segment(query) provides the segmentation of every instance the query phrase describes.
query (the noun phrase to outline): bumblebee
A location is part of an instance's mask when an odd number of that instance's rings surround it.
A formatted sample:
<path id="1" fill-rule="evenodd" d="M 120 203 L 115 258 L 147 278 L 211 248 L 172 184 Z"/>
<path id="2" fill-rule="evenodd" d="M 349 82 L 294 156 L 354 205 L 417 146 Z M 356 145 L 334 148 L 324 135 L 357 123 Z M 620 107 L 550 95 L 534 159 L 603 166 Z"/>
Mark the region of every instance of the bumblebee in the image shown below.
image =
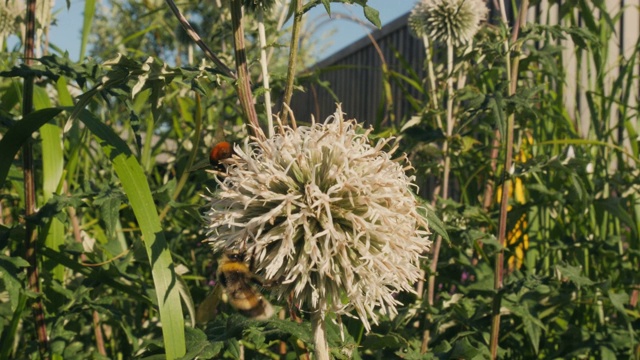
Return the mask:
<path id="1" fill-rule="evenodd" d="M 243 315 L 256 320 L 265 320 L 274 315 L 274 308 L 263 296 L 256 287 L 262 283 L 258 277 L 250 271 L 249 267 L 244 261 L 244 255 L 240 253 L 228 253 L 223 255 L 219 262 L 217 273 L 219 283 L 213 291 L 198 308 L 197 318 L 199 323 L 205 322 L 211 319 L 211 307 L 216 307 L 221 294 L 220 287 L 226 294 L 230 304 Z"/>
<path id="2" fill-rule="evenodd" d="M 208 161 L 205 158 L 192 165 L 189 171 L 194 171 L 203 169 L 208 167 L 208 165 L 215 170 L 222 172 L 226 171 L 225 170 L 225 165 L 221 161 L 232 157 L 234 153 L 233 146 L 230 142 L 222 141 L 213 146 L 210 151 Z"/>
<path id="3" fill-rule="evenodd" d="M 210 152 L 209 157 L 210 165 L 215 168 L 220 170 L 224 170 L 224 166 L 219 161 L 229 158 L 233 155 L 233 146 L 228 142 L 224 141 L 215 145 Z"/>

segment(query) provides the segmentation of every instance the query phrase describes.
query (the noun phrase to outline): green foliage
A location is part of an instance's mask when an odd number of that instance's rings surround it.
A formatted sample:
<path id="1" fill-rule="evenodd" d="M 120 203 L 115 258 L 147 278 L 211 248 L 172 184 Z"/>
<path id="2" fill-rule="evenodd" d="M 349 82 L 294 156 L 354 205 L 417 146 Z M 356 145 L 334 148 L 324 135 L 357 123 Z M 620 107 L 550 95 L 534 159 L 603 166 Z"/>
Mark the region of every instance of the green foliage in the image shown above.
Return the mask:
<path id="1" fill-rule="evenodd" d="M 356 318 L 326 318 L 330 354 L 337 359 L 488 358 L 492 315 L 500 310 L 499 358 L 638 358 L 640 346 L 640 310 L 637 302 L 640 283 L 640 197 L 637 98 L 638 41 L 630 53 L 609 64 L 609 43 L 617 38 L 620 14 L 610 14 L 600 2 L 579 1 L 560 5 L 560 25 L 530 24 L 521 29 L 517 90 L 509 96 L 503 41 L 510 36 L 504 26 L 488 27 L 476 36 L 473 50 L 456 49 L 455 79 L 465 78 L 454 94 L 456 123 L 451 138 L 437 118 L 444 115 L 446 89 L 438 88 L 436 98 L 410 59 L 400 59 L 403 69 L 385 69 L 385 86 L 396 86 L 415 111 L 397 128 L 376 128 L 377 133 L 396 134 L 413 164 L 433 234 L 444 238 L 437 265 L 434 304 L 429 304 L 424 294 L 397 294 L 398 314 L 385 314 L 368 334 Z M 94 57 L 75 62 L 64 55 L 43 55 L 31 66 L 19 65 L 20 54 L 8 51 L 0 53 L 0 317 L 0 358 L 37 358 L 36 328 L 30 304 L 43 301 L 52 357 L 68 359 L 103 358 L 200 358 L 295 359 L 314 351 L 309 315 L 289 306 L 286 299 L 271 299 L 287 316 L 256 322 L 241 316 L 222 301 L 212 322 L 196 328 L 182 304 L 201 304 L 215 282 L 216 259 L 202 241 L 206 235 L 202 223 L 202 195 L 216 190 L 216 181 L 198 165 L 207 161 L 209 147 L 220 140 L 239 141 L 247 137 L 233 84 L 218 71 L 192 60 L 193 47 L 176 20 L 154 1 L 134 2 L 119 0 L 93 14 L 94 2 L 87 2 L 81 43 Z M 232 47 L 228 9 L 202 2 L 180 4 L 202 37 L 219 49 Z M 504 138 L 509 115 L 515 115 L 515 164 L 509 175 L 514 185 L 507 222 L 507 244 L 501 244 L 496 237 L 504 152 L 493 152 L 497 139 Z M 37 189 L 37 214 L 25 218 L 24 179 L 16 156 L 27 141 L 33 143 Z M 278 6 L 266 13 L 275 94 L 282 90 L 286 63 L 277 21 Z M 29 290 L 24 255 L 26 224 L 39 228 L 38 252 L 41 292 Z M 579 59 L 577 66 L 589 74 L 575 86 L 585 90 L 582 104 L 566 105 L 568 85 L 573 79 L 565 65 L 567 57 Z M 36 77 L 36 111 L 21 117 L 22 78 Z M 379 27 L 378 13 L 363 1 L 316 1 L 306 2 L 303 11 L 322 5 L 329 14 L 332 2 L 357 3 L 368 20 Z M 445 157 L 451 163 L 451 197 L 445 200 L 436 196 L 432 185 L 441 181 Z M 499 251 L 505 250 L 505 281 L 499 292 L 494 289 L 494 262 Z M 442 49 L 433 49 L 437 84 L 446 83 Z M 249 62 L 258 59 L 258 44 L 248 42 Z M 232 52 L 220 50 L 221 59 L 231 65 Z M 428 353 L 423 353 L 423 333 L 429 333 Z M 331 85 L 316 78 L 306 79 L 330 90 Z M 256 38 L 254 26 L 247 26 L 248 39 Z M 582 27 L 573 12 L 580 8 Z M 431 274 L 425 259 L 425 277 Z M 266 90 L 255 88 L 256 97 Z"/>
<path id="2" fill-rule="evenodd" d="M 600 53 L 607 49 L 614 33 L 615 21 L 607 16 L 599 23 L 593 22 L 583 27 L 531 24 L 524 28 L 518 42 L 523 43 L 517 91 L 513 96 L 506 96 L 502 65 L 493 60 L 503 58 L 499 28 L 478 34 L 476 47 L 471 52 L 457 54 L 460 63 L 455 78 L 465 75 L 467 83 L 457 91 L 456 123 L 449 154 L 441 153 L 436 145 L 443 141 L 442 132 L 435 120 L 439 109 L 429 102 L 429 92 L 425 91 L 411 101 L 422 113 L 404 122 L 402 133 L 423 189 L 441 176 L 443 158 L 450 155 L 456 192 L 451 200 L 438 202 L 452 243 L 441 250 L 437 271 L 436 303 L 428 310 L 432 318 L 424 325 L 432 333 L 429 347 L 436 357 L 488 357 L 489 333 L 494 295 L 501 298 L 499 348 L 499 357 L 509 358 L 634 358 L 638 356 L 639 339 L 637 290 L 639 258 L 637 175 L 638 158 L 634 146 L 622 146 L 618 130 L 631 121 L 634 125 L 628 135 L 636 134 L 637 113 L 613 114 L 611 110 L 625 99 L 633 81 L 627 65 L 635 64 L 640 50 L 636 43 L 630 57 L 619 59 L 622 72 L 613 76 Z M 516 128 L 515 168 L 511 175 L 515 185 L 508 218 L 504 288 L 496 295 L 493 285 L 493 261 L 501 245 L 488 235 L 497 231 L 498 196 L 487 199 L 487 181 L 493 181 L 499 188 L 502 159 L 492 164 L 491 152 L 495 136 L 504 136 L 508 114 L 515 114 Z M 588 108 L 568 108 L 563 101 L 565 84 L 573 82 L 562 65 L 566 55 L 594 56 L 595 69 L 583 64 L 577 71 L 595 71 L 586 86 Z M 420 80 L 411 69 L 404 69 L 408 77 L 394 76 L 393 80 L 405 87 L 414 87 Z M 557 46 L 556 39 L 571 39 L 576 45 L 572 52 Z M 585 137 L 580 120 L 581 115 L 591 120 Z M 572 7 L 564 9 L 567 22 L 572 23 Z M 446 82 L 446 74 L 439 74 L 438 82 Z M 586 12 L 591 3 L 579 2 Z M 465 352 L 468 347 L 481 352 Z"/>

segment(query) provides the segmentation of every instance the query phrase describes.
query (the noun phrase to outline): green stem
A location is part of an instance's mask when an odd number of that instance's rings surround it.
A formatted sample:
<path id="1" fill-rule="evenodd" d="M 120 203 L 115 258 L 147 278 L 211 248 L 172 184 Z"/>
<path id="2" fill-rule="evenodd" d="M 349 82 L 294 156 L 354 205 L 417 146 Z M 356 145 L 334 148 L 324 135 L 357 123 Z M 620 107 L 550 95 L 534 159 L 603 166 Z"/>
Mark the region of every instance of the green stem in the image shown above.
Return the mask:
<path id="1" fill-rule="evenodd" d="M 433 63 L 433 50 L 430 45 L 428 37 L 424 34 L 423 40 L 425 47 L 425 51 L 427 66 L 427 75 L 429 82 L 429 86 L 431 94 L 431 100 L 434 110 L 439 108 L 439 103 L 437 94 L 436 81 L 436 77 L 434 68 Z M 436 112 L 436 118 L 438 129 L 443 127 L 440 115 Z"/>
<path id="2" fill-rule="evenodd" d="M 449 152 L 449 148 L 454 126 L 453 109 L 453 65 L 454 59 L 452 38 L 448 38 L 447 45 L 447 125 L 445 142 L 443 148 L 444 158 L 445 160 L 443 172 L 442 199 L 448 199 L 449 178 L 450 172 L 450 162 L 451 158 Z"/>
<path id="3" fill-rule="evenodd" d="M 443 175 L 441 199 L 446 200 L 448 197 L 451 160 L 449 152 L 449 146 L 453 131 L 454 124 L 453 111 L 453 76 L 454 54 L 454 48 L 451 37 L 447 41 L 447 120 L 446 137 L 443 146 L 444 161 L 443 170 Z M 432 306 L 435 294 L 435 288 L 437 267 L 442 240 L 442 236 L 438 235 L 435 241 L 432 252 L 432 257 L 430 263 L 430 273 L 428 281 L 428 292 L 427 299 L 430 306 Z M 428 349 L 428 345 L 430 337 L 430 331 L 426 330 L 423 334 L 423 338 L 421 348 L 421 353 L 426 353 Z M 435 96 L 435 81 L 432 77 L 432 90 Z M 434 70 L 431 68 L 429 74 Z M 438 123 L 440 121 L 438 116 Z"/>
<path id="4" fill-rule="evenodd" d="M 508 204 L 510 194 L 511 182 L 509 175 L 512 167 L 514 127 L 514 113 L 508 115 L 506 133 L 506 138 L 504 142 L 505 154 L 503 172 L 503 184 L 500 205 L 500 210 L 498 230 L 498 241 L 502 245 L 501 250 L 497 253 L 494 268 L 494 296 L 492 310 L 492 319 L 490 343 L 491 358 L 496 360 L 499 338 L 500 324 L 501 290 L 503 286 L 504 247 L 506 246 L 506 235 Z M 523 26 L 526 21 L 528 6 L 528 0 L 523 0 L 521 6 L 517 21 L 512 32 L 510 40 L 505 40 L 504 45 L 507 70 L 507 80 L 509 83 L 509 90 L 508 95 L 512 96 L 515 94 L 517 87 L 519 61 L 518 54 L 511 60 L 510 44 L 516 44 L 520 27 Z M 501 0 L 501 13 L 503 17 L 503 22 L 507 24 L 506 14 L 504 8 L 504 1 Z"/>
<path id="5" fill-rule="evenodd" d="M 297 58 L 298 50 L 298 44 L 300 35 L 301 21 L 303 15 L 302 6 L 302 0 L 296 0 L 294 19 L 290 47 L 287 72 L 287 79 L 285 87 L 282 111 L 282 120 L 283 124 L 287 124 L 288 114 L 288 109 L 284 109 L 290 105 L 293 92 L 294 81 Z"/>
<path id="6" fill-rule="evenodd" d="M 264 96 L 268 128 L 268 136 L 272 137 L 274 133 L 274 128 L 272 114 L 272 107 L 270 89 L 268 67 L 268 63 L 266 51 L 267 44 L 266 39 L 264 21 L 264 11 L 262 7 L 258 7 L 258 29 L 261 52 L 261 56 L 260 60 L 262 72 L 264 88 L 265 91 Z"/>

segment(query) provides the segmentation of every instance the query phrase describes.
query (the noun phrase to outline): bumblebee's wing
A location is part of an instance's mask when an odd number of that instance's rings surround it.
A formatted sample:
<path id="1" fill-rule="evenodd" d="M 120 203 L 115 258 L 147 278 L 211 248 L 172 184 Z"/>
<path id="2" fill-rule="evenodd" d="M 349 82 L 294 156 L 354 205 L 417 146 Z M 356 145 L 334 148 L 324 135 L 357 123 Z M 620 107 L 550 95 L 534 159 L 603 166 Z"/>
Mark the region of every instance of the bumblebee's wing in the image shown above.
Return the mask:
<path id="1" fill-rule="evenodd" d="M 204 324 L 212 320 L 216 317 L 218 310 L 218 306 L 220 302 L 222 296 L 223 290 L 222 286 L 218 283 L 214 288 L 205 298 L 198 306 L 196 312 L 196 324 Z"/>

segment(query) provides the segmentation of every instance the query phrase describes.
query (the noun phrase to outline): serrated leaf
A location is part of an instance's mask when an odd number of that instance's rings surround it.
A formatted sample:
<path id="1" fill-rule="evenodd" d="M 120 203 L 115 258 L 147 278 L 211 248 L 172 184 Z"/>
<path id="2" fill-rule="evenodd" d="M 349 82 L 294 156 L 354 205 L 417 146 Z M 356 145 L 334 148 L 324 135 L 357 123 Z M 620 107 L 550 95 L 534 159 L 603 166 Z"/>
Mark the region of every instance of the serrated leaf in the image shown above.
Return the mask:
<path id="1" fill-rule="evenodd" d="M 540 339 L 542 332 L 545 328 L 544 324 L 537 318 L 532 315 L 527 307 L 523 305 L 518 303 L 514 303 L 510 301 L 505 301 L 504 306 L 511 310 L 513 314 L 521 318 L 525 332 L 527 335 L 533 347 L 536 354 L 538 354 L 539 350 L 540 343 Z"/>
<path id="2" fill-rule="evenodd" d="M 570 281 L 577 285 L 578 287 L 585 286 L 589 286 L 595 283 L 590 279 L 581 275 L 581 268 L 568 265 L 566 266 L 556 265 L 556 269 L 565 277 Z"/>
<path id="3" fill-rule="evenodd" d="M 464 337 L 460 340 L 455 342 L 452 350 L 449 354 L 449 358 L 460 359 L 472 359 L 476 357 L 481 355 L 481 351 L 475 346 L 470 343 L 468 337 Z"/>
<path id="4" fill-rule="evenodd" d="M 437 215 L 435 209 L 427 202 L 423 199 L 416 196 L 416 197 L 425 210 L 423 215 L 420 210 L 422 216 L 426 219 L 430 230 L 433 230 L 436 234 L 440 235 L 443 239 L 449 243 L 451 242 L 450 238 L 446 230 L 445 224 L 442 221 Z"/>
<path id="5" fill-rule="evenodd" d="M 111 238 L 115 237 L 115 232 L 117 224 L 119 220 L 119 210 L 122 202 L 119 196 L 112 195 L 107 197 L 100 205 L 100 212 L 102 220 L 105 222 L 105 225 L 107 237 Z"/>
<path id="6" fill-rule="evenodd" d="M 289 334 L 297 338 L 306 343 L 312 343 L 312 339 L 310 323 L 307 322 L 298 324 L 294 322 L 277 319 L 272 319 L 267 322 L 267 328 L 274 328 Z"/>
<path id="7" fill-rule="evenodd" d="M 190 359 L 213 359 L 219 354 L 223 346 L 221 342 L 217 342 L 213 343 L 208 340 L 206 334 L 199 329 L 191 328 L 185 328 L 185 338 L 188 351 L 181 359 L 185 360 Z"/>
<path id="8" fill-rule="evenodd" d="M 608 295 L 608 296 L 611 302 L 615 309 L 619 311 L 622 315 L 626 317 L 626 311 L 625 306 L 629 301 L 629 296 L 628 294 L 623 292 L 621 293 L 617 293 L 610 291 L 609 290 Z"/>
<path id="9" fill-rule="evenodd" d="M 440 219 L 434 211 L 427 211 L 426 218 L 429 225 L 429 228 L 439 235 L 445 240 L 449 243 L 452 243 L 446 229 L 444 222 Z"/>

